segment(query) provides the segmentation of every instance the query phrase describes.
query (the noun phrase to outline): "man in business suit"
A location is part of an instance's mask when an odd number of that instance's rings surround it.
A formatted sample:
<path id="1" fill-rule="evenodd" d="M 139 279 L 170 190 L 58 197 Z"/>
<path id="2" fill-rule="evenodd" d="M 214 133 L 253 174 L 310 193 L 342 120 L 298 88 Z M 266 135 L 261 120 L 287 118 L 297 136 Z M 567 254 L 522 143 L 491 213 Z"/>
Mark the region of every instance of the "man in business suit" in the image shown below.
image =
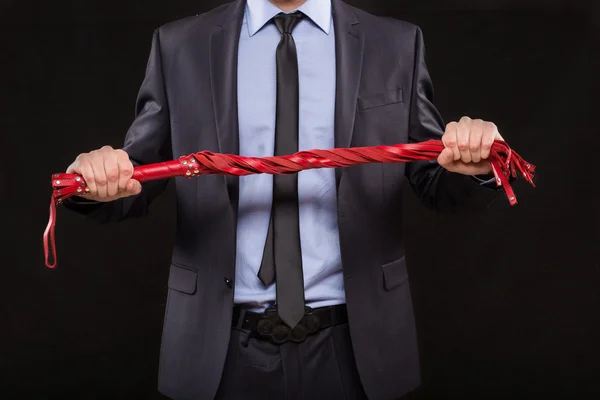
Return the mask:
<path id="1" fill-rule="evenodd" d="M 159 391 L 174 399 L 246 398 L 281 399 L 399 398 L 418 386 L 420 377 L 416 337 L 401 226 L 403 215 L 401 186 L 407 181 L 425 205 L 445 212 L 483 207 L 498 195 L 487 158 L 493 140 L 503 140 L 494 124 L 466 117 L 445 127 L 432 101 L 432 86 L 425 63 L 421 29 L 409 23 L 371 15 L 337 0 L 237 0 L 206 13 L 167 24 L 155 30 L 147 72 L 138 96 L 136 117 L 126 137 L 123 149 L 104 148 L 80 155 L 67 170 L 82 174 L 91 192 L 66 203 L 68 207 L 104 223 L 146 214 L 153 199 L 165 188 L 165 181 L 141 183 L 131 179 L 134 165 L 160 162 L 202 150 L 256 156 L 291 153 L 298 150 L 418 142 L 442 138 L 446 148 L 435 162 L 422 161 L 405 164 L 372 164 L 342 170 L 318 169 L 285 176 L 259 175 L 240 178 L 215 175 L 176 181 L 178 211 L 177 234 L 168 284 L 169 289 L 160 356 Z"/>

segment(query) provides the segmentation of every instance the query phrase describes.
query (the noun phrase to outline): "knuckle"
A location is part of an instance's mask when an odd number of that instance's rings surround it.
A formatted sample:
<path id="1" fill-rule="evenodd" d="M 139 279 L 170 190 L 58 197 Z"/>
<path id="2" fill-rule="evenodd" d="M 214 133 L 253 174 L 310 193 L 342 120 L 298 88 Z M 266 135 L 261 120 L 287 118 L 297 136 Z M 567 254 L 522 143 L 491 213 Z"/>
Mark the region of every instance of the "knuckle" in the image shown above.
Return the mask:
<path id="1" fill-rule="evenodd" d="M 498 129 L 497 125 L 495 123 L 491 122 L 485 122 L 485 124 L 486 128 L 493 131 L 497 131 Z"/>
<path id="2" fill-rule="evenodd" d="M 117 169 L 113 167 L 106 167 L 106 177 L 108 180 L 109 181 L 116 181 L 119 177 L 119 173 Z"/>
<path id="3" fill-rule="evenodd" d="M 121 176 L 128 176 L 132 175 L 133 171 L 133 165 L 129 162 L 127 162 L 120 165 Z"/>
<path id="4" fill-rule="evenodd" d="M 465 142 L 459 142 L 458 144 L 458 148 L 462 151 L 470 150 L 469 149 L 469 144 Z"/>
<path id="5" fill-rule="evenodd" d="M 127 153 L 122 149 L 115 149 L 114 151 L 117 156 L 122 157 L 129 157 Z"/>
<path id="6" fill-rule="evenodd" d="M 456 145 L 456 140 L 455 138 L 450 136 L 450 137 L 445 138 L 444 141 L 445 145 L 449 147 L 455 147 Z"/>

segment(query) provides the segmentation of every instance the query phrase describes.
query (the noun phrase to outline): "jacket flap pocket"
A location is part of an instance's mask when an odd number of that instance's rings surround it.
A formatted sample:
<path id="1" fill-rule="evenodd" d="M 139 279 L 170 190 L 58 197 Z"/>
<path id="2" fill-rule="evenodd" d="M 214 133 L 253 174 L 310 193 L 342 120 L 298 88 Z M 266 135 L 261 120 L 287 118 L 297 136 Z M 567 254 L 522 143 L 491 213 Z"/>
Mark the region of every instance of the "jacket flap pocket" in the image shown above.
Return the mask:
<path id="1" fill-rule="evenodd" d="M 385 288 L 389 291 L 405 283 L 408 279 L 407 266 L 406 268 L 405 256 L 404 256 L 396 260 L 386 264 L 381 267 L 383 272 Z"/>
<path id="2" fill-rule="evenodd" d="M 189 294 L 194 294 L 196 290 L 197 282 L 197 272 L 195 271 L 176 266 L 177 265 L 171 265 L 168 283 L 168 287 L 181 292 Z"/>
<path id="3" fill-rule="evenodd" d="M 358 98 L 358 103 L 360 111 L 368 109 L 401 102 L 403 101 L 403 92 L 402 87 L 394 90 L 381 93 L 373 95 L 362 96 Z"/>

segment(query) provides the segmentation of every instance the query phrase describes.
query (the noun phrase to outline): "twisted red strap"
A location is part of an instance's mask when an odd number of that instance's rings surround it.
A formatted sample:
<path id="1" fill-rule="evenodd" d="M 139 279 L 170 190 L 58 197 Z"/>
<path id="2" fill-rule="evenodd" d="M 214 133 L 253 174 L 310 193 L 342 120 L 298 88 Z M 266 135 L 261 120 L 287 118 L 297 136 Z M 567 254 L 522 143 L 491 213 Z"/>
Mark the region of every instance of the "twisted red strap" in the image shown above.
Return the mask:
<path id="1" fill-rule="evenodd" d="M 270 174 L 289 174 L 313 168 L 331 168 L 346 167 L 369 163 L 385 163 L 408 162 L 416 160 L 436 160 L 445 147 L 439 139 L 420 143 L 379 146 L 302 151 L 292 155 L 257 158 L 203 151 L 171 161 L 136 167 L 132 178 L 142 182 L 181 176 L 189 178 L 205 174 L 220 174 L 240 176 L 263 173 Z M 46 267 L 52 268 L 56 267 L 55 231 L 56 217 L 56 205 L 75 195 L 84 195 L 89 191 L 83 178 L 76 174 L 57 173 L 52 176 L 53 192 L 50 205 L 50 219 L 43 236 Z M 503 187 L 511 205 L 517 204 L 516 197 L 509 183 L 509 175 L 515 177 L 518 171 L 534 187 L 533 179 L 534 165 L 527 162 L 515 152 L 503 141 L 494 141 L 489 158 L 497 185 Z M 51 250 L 53 263 L 48 262 Z"/>

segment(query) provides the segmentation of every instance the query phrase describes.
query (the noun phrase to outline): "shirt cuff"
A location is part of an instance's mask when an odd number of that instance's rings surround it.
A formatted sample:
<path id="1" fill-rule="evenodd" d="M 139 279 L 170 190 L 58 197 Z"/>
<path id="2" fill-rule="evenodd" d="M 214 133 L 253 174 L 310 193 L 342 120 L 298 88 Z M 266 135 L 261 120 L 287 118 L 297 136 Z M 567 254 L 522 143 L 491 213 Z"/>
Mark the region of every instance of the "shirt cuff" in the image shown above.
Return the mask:
<path id="1" fill-rule="evenodd" d="M 496 183 L 496 179 L 494 174 L 486 174 L 482 175 L 472 175 L 471 177 L 481 186 L 489 189 L 496 190 L 503 190 L 502 186 L 498 186 Z"/>
<path id="2" fill-rule="evenodd" d="M 495 182 L 495 178 L 494 174 L 486 174 L 482 175 L 472 175 L 472 176 L 480 185 L 484 185 L 489 184 L 493 182 Z"/>
<path id="3" fill-rule="evenodd" d="M 90 205 L 99 204 L 102 203 L 94 200 L 91 200 L 78 196 L 73 196 L 64 201 L 66 202 L 79 205 Z"/>

